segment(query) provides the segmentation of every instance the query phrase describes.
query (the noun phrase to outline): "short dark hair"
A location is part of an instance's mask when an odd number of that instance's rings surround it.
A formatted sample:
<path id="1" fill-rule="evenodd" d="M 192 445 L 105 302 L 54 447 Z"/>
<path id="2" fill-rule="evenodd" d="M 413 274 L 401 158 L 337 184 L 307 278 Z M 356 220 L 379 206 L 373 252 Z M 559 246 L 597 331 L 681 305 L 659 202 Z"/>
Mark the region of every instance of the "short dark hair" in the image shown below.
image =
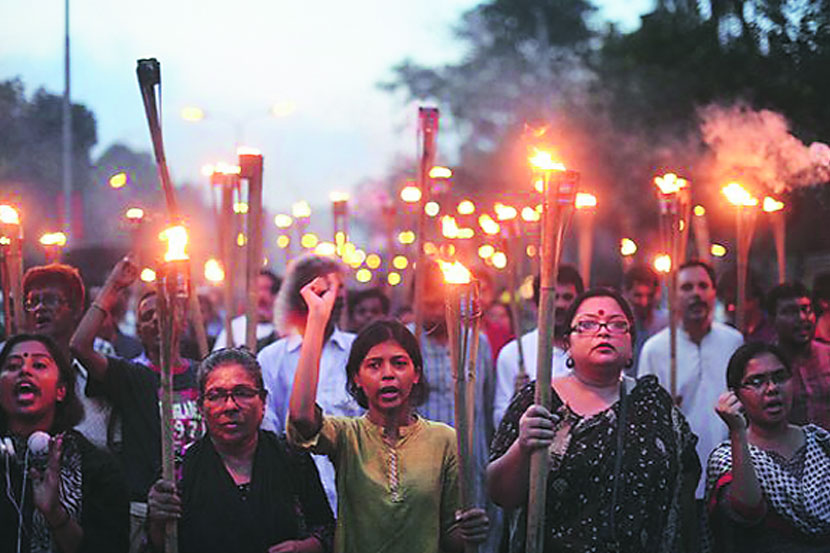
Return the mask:
<path id="1" fill-rule="evenodd" d="M 578 296 L 584 292 L 584 282 L 578 271 L 574 266 L 567 264 L 560 264 L 558 269 L 557 280 L 557 285 L 568 284 L 573 285 Z M 540 297 L 540 275 L 536 274 L 533 280 L 533 300 L 536 305 L 539 305 Z"/>
<path id="2" fill-rule="evenodd" d="M 804 297 L 811 298 L 810 292 L 802 282 L 798 281 L 792 281 L 779 284 L 772 289 L 767 295 L 767 310 L 770 316 L 774 319 L 776 315 L 778 303 L 783 300 L 792 299 L 796 299 Z"/>
<path id="3" fill-rule="evenodd" d="M 275 322 L 279 331 L 285 333 L 289 332 L 292 326 L 298 323 L 297 318 L 305 318 L 308 312 L 308 308 L 300 293 L 302 288 L 316 278 L 331 273 L 336 273 L 343 277 L 344 269 L 340 261 L 335 258 L 310 254 L 306 254 L 294 260 L 289 267 L 284 283 L 281 287 L 276 300 L 276 310 Z M 333 311 L 332 318 L 337 315 Z"/>
<path id="4" fill-rule="evenodd" d="M 268 278 L 271 282 L 271 293 L 275 295 L 278 293 L 282 283 L 282 280 L 274 273 L 268 269 L 264 268 L 259 270 L 259 276 L 263 276 Z"/>
<path id="5" fill-rule="evenodd" d="M 636 283 L 642 283 L 657 288 L 660 282 L 657 272 L 651 267 L 645 264 L 633 265 L 628 271 L 625 272 L 623 286 L 626 291 L 630 290 L 634 287 Z"/>
<path id="6" fill-rule="evenodd" d="M 830 271 L 826 271 L 818 274 L 814 277 L 812 289 L 813 291 L 813 306 L 818 315 L 823 314 L 820 304 L 822 300 L 825 301 L 830 302 Z"/>
<path id="7" fill-rule="evenodd" d="M 371 288 L 369 289 L 356 291 L 350 294 L 348 305 L 348 312 L 349 318 L 353 317 L 356 306 L 361 302 L 367 299 L 375 298 L 379 300 L 381 304 L 381 308 L 384 316 L 389 314 L 390 306 L 390 301 L 386 294 L 379 288 Z"/>
<path id="8" fill-rule="evenodd" d="M 568 326 L 568 330 L 565 334 L 570 334 L 570 329 L 573 325 L 573 320 L 581 304 L 588 299 L 598 297 L 608 297 L 616 301 L 623 312 L 629 324 L 629 333 L 631 337 L 632 347 L 636 340 L 636 325 L 633 312 L 627 300 L 617 291 L 613 289 L 604 287 L 596 287 L 588 290 L 577 296 L 568 311 L 566 318 Z"/>
<path id="9" fill-rule="evenodd" d="M 792 374 L 792 368 L 789 360 L 782 350 L 776 345 L 763 342 L 752 342 L 740 346 L 732 355 L 729 360 L 726 372 L 726 379 L 727 387 L 731 390 L 737 390 L 740 386 L 745 373 L 746 367 L 751 360 L 763 354 L 771 354 L 778 358 L 790 374 Z"/>
<path id="10" fill-rule="evenodd" d="M 51 338 L 45 335 L 25 334 L 14 335 L 6 341 L 0 353 L 0 370 L 1 372 L 13 348 L 20 343 L 34 341 L 43 344 L 57 365 L 59 372 L 59 382 L 64 386 L 66 391 L 64 399 L 56 404 L 54 417 L 50 433 L 54 435 L 71 429 L 79 423 L 84 417 L 84 408 L 76 394 L 75 387 L 76 378 L 75 371 L 70 363 Z M 8 425 L 7 414 L 0 408 L 0 431 L 6 432 Z"/>
<path id="11" fill-rule="evenodd" d="M 689 268 L 699 267 L 705 270 L 710 279 L 713 288 L 717 291 L 717 278 L 716 273 L 713 267 L 709 264 L 701 260 L 695 259 L 687 261 L 680 265 L 677 270 L 678 274 L 682 270 Z"/>
<path id="12" fill-rule="evenodd" d="M 70 306 L 74 309 L 82 310 L 85 302 L 85 290 L 83 281 L 78 270 L 73 266 L 57 263 L 47 265 L 31 267 L 25 273 L 23 279 L 23 294 L 27 295 L 33 288 L 44 286 L 57 286 L 62 289 Z"/>
<path id="13" fill-rule="evenodd" d="M 254 355 L 244 348 L 222 348 L 211 353 L 201 362 L 198 369 L 197 378 L 199 390 L 199 404 L 201 405 L 204 399 L 205 387 L 208 378 L 211 372 L 219 367 L 229 365 L 239 365 L 254 378 L 257 387 L 261 392 L 261 396 L 264 400 L 267 394 L 264 384 L 261 367 Z"/>
<path id="14" fill-rule="evenodd" d="M 416 371 L 419 375 L 419 382 L 413 386 L 410 396 L 410 405 L 415 406 L 421 405 L 426 401 L 428 394 L 428 385 L 423 368 L 423 360 L 418 342 L 413 334 L 403 324 L 396 320 L 387 318 L 374 321 L 365 327 L 357 336 L 352 345 L 346 367 L 347 381 L 347 391 L 363 408 L 368 408 L 368 401 L 362 389 L 354 383 L 354 379 L 358 372 L 363 361 L 371 349 L 375 346 L 390 340 L 399 344 L 407 353 L 412 361 Z"/>

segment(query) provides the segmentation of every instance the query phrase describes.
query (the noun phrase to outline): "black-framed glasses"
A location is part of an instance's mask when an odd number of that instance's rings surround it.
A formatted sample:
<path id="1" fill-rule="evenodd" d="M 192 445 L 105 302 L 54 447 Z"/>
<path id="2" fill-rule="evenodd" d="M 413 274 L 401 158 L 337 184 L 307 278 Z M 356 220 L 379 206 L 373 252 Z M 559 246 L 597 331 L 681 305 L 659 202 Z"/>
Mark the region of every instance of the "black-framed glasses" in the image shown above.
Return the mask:
<path id="1" fill-rule="evenodd" d="M 585 319 L 576 322 L 570 331 L 582 334 L 594 334 L 599 332 L 602 327 L 606 328 L 609 333 L 615 335 L 620 335 L 628 333 L 630 329 L 628 321 L 621 319 L 614 319 L 609 321 L 603 322 L 591 319 Z"/>
<path id="2" fill-rule="evenodd" d="M 741 383 L 740 388 L 749 388 L 758 391 L 763 390 L 768 384 L 773 383 L 776 385 L 781 385 L 787 382 L 792 378 L 792 374 L 784 368 L 770 373 L 755 375 L 748 378 Z"/>
<path id="3" fill-rule="evenodd" d="M 42 305 L 48 309 L 55 309 L 61 305 L 66 304 L 67 300 L 61 295 L 47 292 L 48 293 L 36 294 L 31 294 L 26 297 L 24 304 L 24 309 L 29 312 L 33 312 L 37 309 L 38 305 Z"/>
<path id="4" fill-rule="evenodd" d="M 237 386 L 229 390 L 222 388 L 214 388 L 206 392 L 204 396 L 204 401 L 211 404 L 224 404 L 229 397 L 236 405 L 241 407 L 241 404 L 251 402 L 254 398 L 263 396 L 264 389 L 253 388 L 246 386 Z"/>

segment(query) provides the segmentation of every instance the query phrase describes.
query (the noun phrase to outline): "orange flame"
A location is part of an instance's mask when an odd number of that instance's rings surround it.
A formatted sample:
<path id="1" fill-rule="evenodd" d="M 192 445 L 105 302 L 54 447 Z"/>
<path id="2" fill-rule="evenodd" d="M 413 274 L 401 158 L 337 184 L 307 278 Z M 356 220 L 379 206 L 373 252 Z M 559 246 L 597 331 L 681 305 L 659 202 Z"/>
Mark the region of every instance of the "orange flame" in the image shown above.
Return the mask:
<path id="1" fill-rule="evenodd" d="M 187 260 L 189 257 L 185 251 L 188 243 L 188 235 L 184 226 L 179 225 L 166 228 L 159 235 L 160 240 L 167 242 L 168 249 L 164 255 L 164 261 L 167 262 Z"/>
<path id="2" fill-rule="evenodd" d="M 459 229 L 455 220 L 452 216 L 447 215 L 441 218 L 442 235 L 446 238 L 451 238 L 449 239 L 457 238 L 459 233 Z"/>
<path id="3" fill-rule="evenodd" d="M 784 208 L 784 203 L 773 198 L 769 196 L 766 196 L 763 201 L 762 208 L 764 212 L 770 213 L 779 211 Z"/>
<path id="4" fill-rule="evenodd" d="M 494 204 L 494 210 L 496 214 L 498 221 L 502 221 L 514 219 L 517 215 L 517 209 L 514 207 L 500 203 L 499 201 Z"/>
<path id="5" fill-rule="evenodd" d="M 597 198 L 594 194 L 580 192 L 576 194 L 575 203 L 575 209 L 582 209 L 595 208 L 597 205 Z"/>
<path id="6" fill-rule="evenodd" d="M 0 205 L 0 223 L 11 225 L 20 225 L 19 215 L 18 211 L 11 206 L 3 204 L 5 205 Z"/>
<path id="7" fill-rule="evenodd" d="M 668 195 L 677 193 L 688 185 L 687 179 L 679 178 L 675 173 L 667 173 L 662 176 L 655 177 L 654 181 L 662 194 Z"/>
<path id="8" fill-rule="evenodd" d="M 445 282 L 451 284 L 468 284 L 472 281 L 472 276 L 469 270 L 462 264 L 458 260 L 451 263 L 442 260 L 438 260 L 441 270 L 442 270 Z"/>
<path id="9" fill-rule="evenodd" d="M 732 182 L 725 186 L 721 191 L 730 203 L 736 206 L 752 207 L 758 205 L 758 199 L 752 196 L 752 194 L 746 189 L 736 182 Z"/>
<path id="10" fill-rule="evenodd" d="M 51 233 L 46 233 L 41 236 L 39 240 L 40 244 L 47 246 L 55 246 L 62 247 L 66 245 L 67 239 L 65 233 L 61 232 L 55 232 Z"/>
<path id="11" fill-rule="evenodd" d="M 478 220 L 480 226 L 485 233 L 489 235 L 494 235 L 500 233 L 500 226 L 490 215 L 486 214 L 482 214 Z"/>
<path id="12" fill-rule="evenodd" d="M 552 157 L 552 153 L 534 148 L 535 152 L 529 159 L 530 163 L 537 169 L 545 171 L 565 171 L 566 167 L 560 162 L 555 162 Z"/>
<path id="13" fill-rule="evenodd" d="M 636 253 L 638 248 L 636 242 L 629 238 L 622 238 L 620 242 L 620 251 L 621 255 L 626 257 L 634 255 Z"/>
<path id="14" fill-rule="evenodd" d="M 421 191 L 417 186 L 413 185 L 407 185 L 402 189 L 400 193 L 400 197 L 404 202 L 409 203 L 416 203 L 421 200 L 422 195 Z"/>
<path id="15" fill-rule="evenodd" d="M 655 270 L 661 273 L 668 274 L 671 270 L 672 266 L 672 262 L 671 257 L 667 254 L 660 254 L 655 257 L 653 264 Z"/>

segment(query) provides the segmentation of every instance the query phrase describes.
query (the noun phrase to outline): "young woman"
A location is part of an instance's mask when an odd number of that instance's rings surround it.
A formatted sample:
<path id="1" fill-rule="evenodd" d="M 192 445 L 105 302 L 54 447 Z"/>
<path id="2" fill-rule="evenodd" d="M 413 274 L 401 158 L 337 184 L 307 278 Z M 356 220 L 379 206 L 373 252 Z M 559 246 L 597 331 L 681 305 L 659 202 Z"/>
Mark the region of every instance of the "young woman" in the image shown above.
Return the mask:
<path id="1" fill-rule="evenodd" d="M 53 341 L 46 336 L 21 334 L 10 338 L 0 352 L 0 434 L 13 444 L 14 452 L 7 450 L 0 457 L 4 477 L 0 477 L 0 551 L 83 553 L 128 551 L 128 503 L 124 482 L 115 460 L 108 454 L 96 448 L 79 433 L 71 429 L 82 419 L 83 409 L 75 393 L 75 372 Z M 35 431 L 50 434 L 48 459 L 39 463 L 28 449 L 27 441 Z"/>
<path id="2" fill-rule="evenodd" d="M 828 551 L 830 544 L 830 433 L 815 425 L 798 426 L 788 422 L 793 396 L 792 373 L 787 359 L 778 347 L 761 343 L 752 343 L 740 347 L 731 357 L 727 370 L 728 391 L 721 395 L 715 409 L 729 429 L 730 440 L 719 445 L 710 455 L 707 468 L 707 496 L 711 528 L 714 532 L 715 551 L 754 552 L 809 552 Z"/>
<path id="3" fill-rule="evenodd" d="M 465 542 L 480 543 L 486 538 L 489 522 L 483 508 L 460 510 L 455 431 L 446 425 L 426 420 L 415 414 L 414 408 L 424 400 L 427 389 L 419 347 L 414 337 L 401 323 L 387 320 L 376 321 L 364 329 L 354 341 L 346 368 L 349 392 L 368 412 L 363 417 L 333 417 L 324 415 L 316 404 L 319 363 L 325 329 L 340 283 L 335 274 L 316 278 L 300 291 L 310 310 L 290 402 L 287 432 L 291 441 L 316 453 L 328 455 L 336 469 L 338 508 L 334 553 L 369 553 L 385 551 L 424 553 L 462 550 Z"/>

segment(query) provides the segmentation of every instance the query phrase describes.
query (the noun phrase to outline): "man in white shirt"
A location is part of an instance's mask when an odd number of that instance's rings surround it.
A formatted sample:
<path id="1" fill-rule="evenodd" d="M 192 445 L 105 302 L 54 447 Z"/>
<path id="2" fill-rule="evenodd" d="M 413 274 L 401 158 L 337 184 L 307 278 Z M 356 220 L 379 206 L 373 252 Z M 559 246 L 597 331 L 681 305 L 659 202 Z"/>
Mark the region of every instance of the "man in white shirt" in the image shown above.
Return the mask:
<path id="1" fill-rule="evenodd" d="M 726 391 L 726 370 L 730 357 L 743 342 L 741 333 L 730 327 L 712 320 L 716 298 L 715 275 L 712 267 L 700 261 L 691 261 L 679 266 L 677 277 L 678 314 L 682 323 L 677 330 L 677 395 L 675 401 L 687 419 L 693 432 L 698 436 L 697 451 L 701 464 L 706 467 L 709 454 L 719 443 L 728 437 L 727 429 L 714 410 L 719 396 Z M 638 376 L 656 375 L 664 388 L 670 390 L 670 333 L 668 327 L 655 335 L 644 344 L 639 361 Z M 701 478 L 696 493 L 697 499 L 703 499 L 706 478 Z"/>
<path id="2" fill-rule="evenodd" d="M 505 345 L 499 353 L 496 364 L 496 385 L 494 397 L 493 414 L 494 429 L 497 429 L 506 410 L 514 394 L 531 380 L 535 378 L 537 364 L 538 342 L 538 328 L 521 336 L 521 342 L 525 372 L 521 373 L 518 343 L 515 339 Z M 564 336 L 567 332 L 567 313 L 576 297 L 584 291 L 583 280 L 576 269 L 569 265 L 559 265 L 555 295 L 555 305 L 556 309 L 554 331 L 553 376 L 561 376 L 567 372 L 566 361 L 567 357 L 563 347 Z M 534 301 L 538 306 L 539 298 L 539 277 L 534 278 Z"/>
<path id="3" fill-rule="evenodd" d="M 267 269 L 261 269 L 256 281 L 257 287 L 257 320 L 256 335 L 258 350 L 275 341 L 277 337 L 273 323 L 274 313 L 274 303 L 281 286 L 281 281 L 277 276 Z M 233 336 L 231 347 L 245 343 L 246 337 L 247 320 L 245 314 L 231 320 L 231 329 Z M 213 346 L 214 351 L 224 348 L 229 347 L 226 332 L 222 328 Z"/>
<path id="4" fill-rule="evenodd" d="M 264 384 L 268 394 L 262 428 L 279 433 L 284 433 L 290 395 L 299 358 L 308 309 L 299 291 L 316 277 L 336 272 L 343 278 L 342 266 L 334 259 L 321 256 L 308 255 L 297 259 L 290 267 L 276 300 L 276 326 L 285 337 L 267 346 L 259 352 L 257 358 L 262 368 Z M 346 389 L 347 378 L 345 369 L 355 335 L 340 331 L 335 325 L 343 304 L 342 297 L 337 300 L 326 330 L 326 336 L 321 354 L 317 403 L 326 415 L 359 416 L 364 411 Z M 332 508 L 336 513 L 336 490 L 334 469 L 326 456 L 313 455 L 321 480 Z M 345 288 L 341 287 L 341 292 L 345 294 Z"/>

